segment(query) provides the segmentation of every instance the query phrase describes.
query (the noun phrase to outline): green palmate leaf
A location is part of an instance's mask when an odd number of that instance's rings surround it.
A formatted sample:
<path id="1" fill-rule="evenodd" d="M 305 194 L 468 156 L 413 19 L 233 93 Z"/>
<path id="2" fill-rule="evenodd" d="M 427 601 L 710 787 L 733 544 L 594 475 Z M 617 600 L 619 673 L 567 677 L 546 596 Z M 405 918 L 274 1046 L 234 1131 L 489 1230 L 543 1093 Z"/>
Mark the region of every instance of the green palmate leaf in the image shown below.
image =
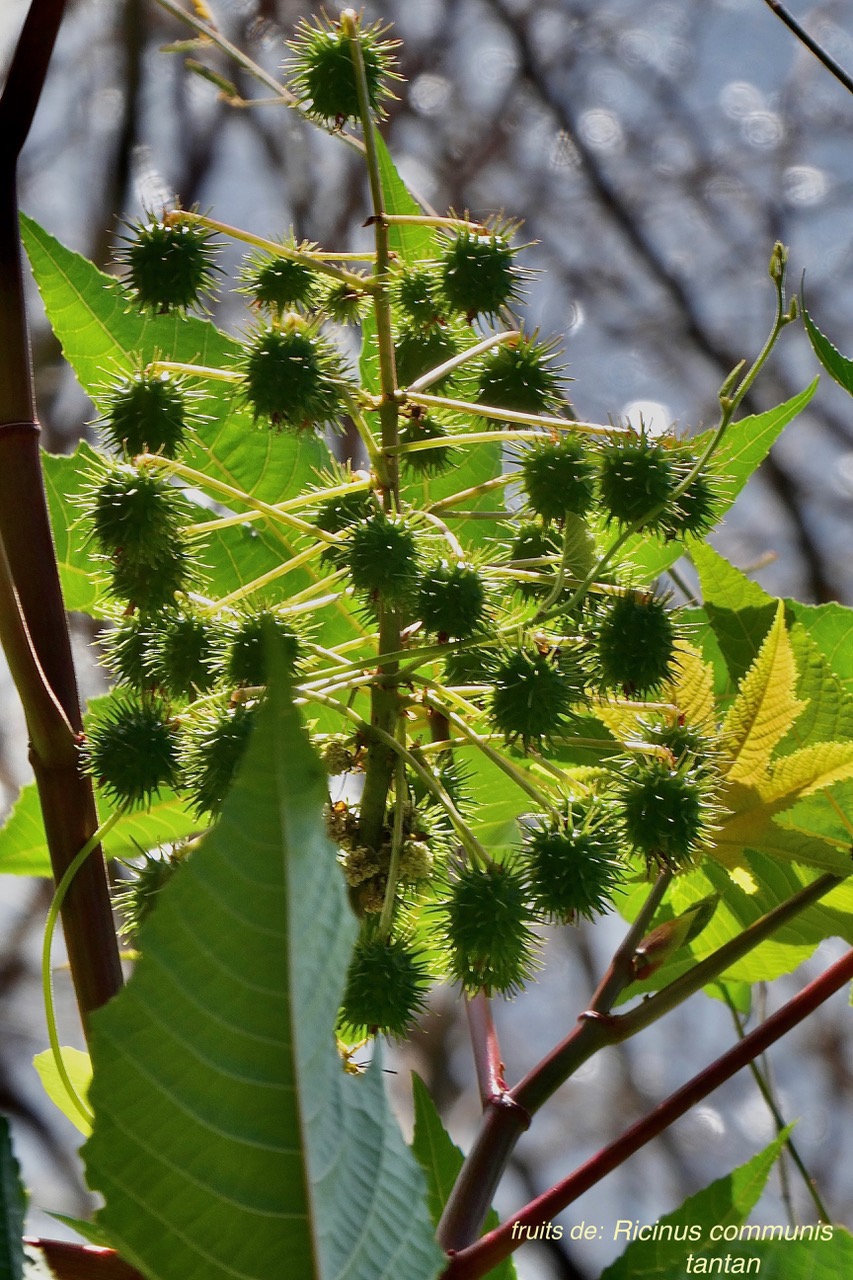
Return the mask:
<path id="1" fill-rule="evenodd" d="M 689 1198 L 674 1212 L 660 1219 L 652 1234 L 658 1238 L 633 1240 L 622 1255 L 603 1272 L 601 1280 L 680 1280 L 686 1273 L 703 1272 L 705 1260 L 729 1252 L 728 1245 L 720 1239 L 725 1228 L 739 1228 L 760 1198 L 771 1170 L 783 1147 L 790 1127 L 750 1161 Z M 630 1234 L 634 1224 L 626 1219 L 622 1226 Z"/>
<path id="2" fill-rule="evenodd" d="M 12 1150 L 9 1123 L 5 1116 L 0 1115 L 0 1280 L 21 1280 L 24 1266 L 23 1235 L 26 1200 L 20 1180 L 18 1165 Z"/>
<path id="3" fill-rule="evenodd" d="M 785 625 L 784 604 L 779 601 L 775 620 L 754 662 L 741 683 L 737 698 L 731 707 L 723 724 L 724 741 L 731 763 L 726 772 L 731 780 L 751 784 L 759 783 L 766 773 L 772 752 L 791 727 L 806 705 L 795 698 L 797 673 L 792 647 Z"/>
<path id="4" fill-rule="evenodd" d="M 730 508 L 750 477 L 767 455 L 771 447 L 782 431 L 809 403 L 817 387 L 817 378 L 804 391 L 771 410 L 742 419 L 729 428 L 713 460 L 712 468 L 720 497 L 719 508 L 720 518 Z M 650 581 L 675 563 L 684 550 L 682 544 L 676 541 L 666 543 L 656 536 L 644 534 L 629 539 L 625 547 L 625 558 L 636 567 L 638 573 Z M 710 440 L 711 432 L 706 432 L 691 440 L 691 447 L 698 456 Z"/>
<path id="5" fill-rule="evenodd" d="M 772 1226 L 759 1228 L 762 1234 L 725 1247 L 725 1256 L 730 1258 L 729 1274 L 737 1274 L 736 1268 L 743 1264 L 741 1274 L 748 1274 L 751 1260 L 753 1274 L 759 1273 L 763 1280 L 837 1280 L 841 1276 L 848 1276 L 853 1268 L 853 1236 L 842 1226 L 816 1226 L 786 1227 Z"/>
<path id="6" fill-rule="evenodd" d="M 704 607 L 734 681 L 740 680 L 753 661 L 775 615 L 776 601 L 705 543 L 691 549 L 691 556 L 698 570 L 705 603 Z M 853 692 L 853 610 L 837 604 L 814 606 L 786 599 L 786 618 L 793 633 L 793 623 L 799 625 L 839 679 L 847 693 Z"/>
<path id="7" fill-rule="evenodd" d="M 66 1086 L 59 1073 L 52 1050 L 46 1050 L 34 1056 L 33 1063 L 48 1097 L 79 1131 L 88 1136 L 92 1128 L 83 1117 L 79 1109 L 70 1099 Z M 62 1046 L 61 1052 L 65 1069 L 74 1088 L 81 1099 L 86 1099 L 91 1081 L 91 1062 L 89 1054 L 68 1046 Z"/>
<path id="8" fill-rule="evenodd" d="M 139 937 L 142 959 L 124 991 L 92 1019 L 94 1133 L 85 1149 L 89 1181 L 106 1199 L 99 1221 L 122 1254 L 152 1280 L 262 1280 L 286 1274 L 305 1280 L 430 1280 L 443 1265 L 427 1215 L 422 1174 L 405 1146 L 385 1101 L 378 1050 L 369 1071 L 356 1078 L 344 1072 L 334 1045 L 333 1028 L 356 927 L 321 815 L 326 791 L 322 769 L 308 746 L 283 682 L 274 676 L 270 696 L 219 824 L 172 880 Z"/>
<path id="9" fill-rule="evenodd" d="M 412 1077 L 415 1119 L 412 1150 L 423 1170 L 427 1183 L 427 1202 L 432 1222 L 437 1226 L 464 1160 L 464 1156 L 447 1133 L 424 1083 L 414 1072 Z M 488 1273 L 487 1280 L 514 1280 L 516 1273 L 512 1259 L 508 1258 Z M 484 1225 L 484 1232 L 490 1231 L 499 1225 L 499 1218 L 495 1210 L 490 1210 Z"/>
<path id="10" fill-rule="evenodd" d="M 803 322 L 815 353 L 823 367 L 844 390 L 853 395 L 853 361 L 843 356 L 825 335 L 821 332 L 812 319 L 803 300 L 802 305 Z"/>
<path id="11" fill-rule="evenodd" d="M 159 844 L 182 839 L 198 830 L 199 823 L 182 800 L 173 793 L 165 790 L 151 802 L 150 809 L 126 814 L 105 838 L 104 848 L 108 857 L 137 857 L 140 849 L 149 849 Z M 0 874 L 51 876 L 51 868 L 36 785 L 28 784 L 22 790 L 0 833 Z M 103 821 L 116 807 L 102 796 L 99 800 L 100 815 Z"/>

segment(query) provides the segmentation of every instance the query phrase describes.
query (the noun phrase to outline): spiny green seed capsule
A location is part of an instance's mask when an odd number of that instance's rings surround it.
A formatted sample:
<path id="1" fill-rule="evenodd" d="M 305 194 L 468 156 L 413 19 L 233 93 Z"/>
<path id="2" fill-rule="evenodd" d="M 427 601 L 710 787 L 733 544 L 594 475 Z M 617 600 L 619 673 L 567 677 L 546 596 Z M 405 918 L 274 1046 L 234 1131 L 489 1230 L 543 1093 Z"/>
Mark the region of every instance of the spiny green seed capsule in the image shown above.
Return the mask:
<path id="1" fill-rule="evenodd" d="M 568 514 L 585 515 L 593 505 L 595 468 L 579 439 L 566 435 L 556 442 L 546 442 L 527 451 L 523 455 L 521 471 L 529 505 L 534 512 L 546 520 L 563 520 Z"/>
<path id="2" fill-rule="evenodd" d="M 553 364 L 554 352 L 552 344 L 537 342 L 535 336 L 522 336 L 515 345 L 503 344 L 493 348 L 485 355 L 479 382 L 479 399 L 484 405 L 531 414 L 551 413 L 560 406 L 562 381 L 558 368 Z M 492 425 L 503 426 L 498 420 L 493 420 Z"/>
<path id="3" fill-rule="evenodd" d="M 711 530 L 719 518 L 720 500 L 713 477 L 706 471 L 700 471 L 682 494 L 675 498 L 663 515 L 660 529 L 667 538 L 702 537 Z M 682 449 L 675 454 L 677 469 L 677 484 L 685 479 L 696 463 L 691 451 Z"/>
<path id="4" fill-rule="evenodd" d="M 499 992 L 509 994 L 521 988 L 533 971 L 535 937 L 530 928 L 531 917 L 526 882 L 520 873 L 504 865 L 493 865 L 485 868 L 468 866 L 461 870 L 444 905 L 444 928 L 449 946 L 449 962 L 452 975 L 467 991 Z"/>
<path id="5" fill-rule="evenodd" d="M 601 499 L 610 518 L 625 526 L 631 525 L 650 530 L 663 529 L 670 514 L 668 503 L 679 478 L 672 453 L 662 442 L 638 434 L 634 436 L 614 438 L 602 449 L 599 480 Z M 657 507 L 663 508 L 653 515 Z"/>
<path id="6" fill-rule="evenodd" d="M 373 514 L 358 525 L 353 526 L 346 545 L 346 553 L 352 581 L 357 591 L 371 599 L 380 598 L 390 605 L 400 606 L 410 601 L 415 591 L 418 573 L 418 562 L 416 540 L 411 530 L 401 519 L 379 512 Z"/>
<path id="7" fill-rule="evenodd" d="M 405 327 L 400 329 L 395 341 L 396 367 L 399 385 L 406 387 L 456 355 L 459 350 L 459 345 L 454 336 L 443 327 L 436 325 L 429 328 Z M 446 376 L 432 385 L 437 389 L 441 388 L 447 381 Z"/>
<path id="8" fill-rule="evenodd" d="M 451 564 L 444 562 L 423 574 L 419 590 L 417 608 L 426 630 L 440 636 L 464 639 L 472 635 L 482 623 L 485 611 L 486 597 L 483 579 L 476 568 L 460 562 Z"/>
<path id="9" fill-rule="evenodd" d="M 119 257 L 127 272 L 128 283 L 135 294 L 140 308 L 159 314 L 184 311 L 203 302 L 205 296 L 210 294 L 216 269 L 213 263 L 213 248 L 210 231 L 197 224 L 168 219 L 138 224 L 130 229 L 134 234 L 127 239 Z"/>
<path id="10" fill-rule="evenodd" d="M 645 857 L 647 863 L 675 870 L 691 865 L 708 836 L 712 809 L 708 784 L 696 773 L 683 767 L 671 768 L 662 761 L 654 760 L 635 765 L 631 773 L 623 776 L 616 793 L 626 834 L 634 848 Z"/>
<path id="11" fill-rule="evenodd" d="M 248 343 L 241 365 L 244 395 L 256 419 L 267 418 L 277 427 L 298 430 L 333 420 L 340 410 L 341 400 L 340 358 L 334 348 L 306 320 L 289 313 L 280 325 L 263 329 Z"/>
<path id="12" fill-rule="evenodd" d="M 375 934 L 361 936 L 356 944 L 348 973 L 341 1011 L 341 1020 L 355 1029 L 367 1033 L 401 1037 L 424 1007 L 430 972 L 425 957 L 407 937 L 383 938 Z"/>
<path id="13" fill-rule="evenodd" d="M 248 260 L 240 276 L 244 283 L 241 291 L 245 293 L 262 309 L 279 318 L 288 310 L 311 307 L 316 297 L 316 278 L 311 269 L 304 263 L 286 256 L 271 257 L 265 254 L 256 254 Z M 315 247 L 307 243 L 297 246 L 293 243 L 290 247 L 305 252 Z"/>
<path id="14" fill-rule="evenodd" d="M 230 628 L 224 670 L 226 680 L 232 685 L 255 686 L 265 685 L 267 678 L 267 645 L 274 642 L 279 648 L 289 671 L 293 671 L 298 660 L 300 648 L 298 636 L 286 621 L 270 610 L 259 610 L 243 617 Z"/>
<path id="15" fill-rule="evenodd" d="M 600 673 L 605 686 L 621 688 L 632 694 L 650 692 L 672 677 L 674 668 L 675 632 L 671 615 L 661 600 L 651 596 L 644 597 L 632 593 L 612 598 L 598 626 L 597 647 Z"/>
<path id="16" fill-rule="evenodd" d="M 358 525 L 377 513 L 377 506 L 372 492 L 366 488 L 324 500 L 318 504 L 316 520 L 317 527 L 328 533 L 337 534 Z M 342 568 L 348 561 L 348 548 L 345 542 L 335 545 L 328 545 L 322 554 L 321 559 L 336 568 Z"/>
<path id="17" fill-rule="evenodd" d="M 512 543 L 510 549 L 510 559 L 515 562 L 537 561 L 547 557 L 554 559 L 559 557 L 561 550 L 559 541 L 552 533 L 536 523 L 521 525 Z M 549 592 L 550 586 L 546 583 L 517 581 L 513 584 L 523 597 L 532 598 Z M 517 567 L 528 569 L 532 572 L 547 572 L 547 565 L 523 563 Z"/>
<path id="18" fill-rule="evenodd" d="M 463 227 L 446 246 L 440 256 L 442 292 L 450 307 L 470 320 L 478 315 L 495 316 L 506 306 L 519 299 L 518 274 L 513 264 L 515 253 L 502 235 L 495 233 L 482 233 Z"/>
<path id="19" fill-rule="evenodd" d="M 221 642 L 221 626 L 211 618 L 193 612 L 177 611 L 161 615 L 155 639 L 146 658 L 147 668 L 154 682 L 175 698 L 194 698 L 197 694 L 208 692 L 215 682 L 217 645 Z"/>
<path id="20" fill-rule="evenodd" d="M 493 681 L 498 664 L 498 659 L 493 649 L 475 648 L 471 649 L 459 649 L 448 654 L 444 661 L 444 683 L 450 686 L 459 686 L 489 684 Z"/>
<path id="21" fill-rule="evenodd" d="M 678 721 L 674 724 L 652 725 L 640 722 L 639 733 L 643 740 L 655 745 L 663 746 L 671 753 L 674 764 L 686 767 L 693 771 L 716 772 L 720 746 L 711 733 L 695 726 Z"/>
<path id="22" fill-rule="evenodd" d="M 192 796 L 195 809 L 200 814 L 216 815 L 221 811 L 222 805 L 244 754 L 255 719 L 257 704 L 240 703 L 234 706 L 226 705 L 206 709 L 203 715 L 192 723 L 188 733 L 184 762 L 186 791 Z"/>
<path id="23" fill-rule="evenodd" d="M 178 780 L 178 739 L 176 724 L 164 704 L 155 698 L 138 701 L 125 696 L 115 698 L 87 730 L 86 749 L 89 770 L 109 797 L 117 804 L 133 806 L 147 804 L 164 787 L 174 787 Z"/>
<path id="24" fill-rule="evenodd" d="M 404 270 L 396 281 L 393 294 L 394 301 L 410 323 L 415 327 L 426 328 L 437 324 L 442 317 L 443 307 L 438 295 L 438 281 L 434 273 L 427 268 L 413 267 Z"/>
<path id="25" fill-rule="evenodd" d="M 143 565 L 157 566 L 175 546 L 189 520 L 189 510 L 181 492 L 153 469 L 108 461 L 100 468 L 85 499 L 96 543 L 104 555 Z"/>
<path id="26" fill-rule="evenodd" d="M 591 919 L 611 909 L 614 895 L 623 881 L 625 868 L 619 854 L 619 831 L 607 815 L 589 806 L 569 804 L 559 820 L 554 819 L 525 838 L 525 852 L 532 902 L 547 920 L 569 922 L 582 918 Z"/>
<path id="27" fill-rule="evenodd" d="M 494 675 L 494 690 L 491 703 L 491 715 L 497 729 L 510 740 L 520 739 L 526 748 L 559 733 L 564 726 L 575 696 L 571 685 L 559 668 L 548 655 L 519 651 L 512 654 L 501 663 Z"/>
<path id="28" fill-rule="evenodd" d="M 341 27 L 319 20 L 300 19 L 293 40 L 288 44 L 294 56 L 288 61 L 289 85 L 299 104 L 309 115 L 326 123 L 339 124 L 359 116 L 359 101 L 350 39 Z M 358 34 L 365 70 L 369 105 L 373 113 L 380 118 L 384 115 L 383 101 L 394 96 L 387 81 L 399 78 L 394 73 L 394 52 L 399 42 L 382 39 L 389 28 L 378 23 L 368 27 L 360 27 Z"/>
<path id="29" fill-rule="evenodd" d="M 185 442 L 188 422 L 188 393 L 182 382 L 167 373 L 152 373 L 144 371 L 124 378 L 113 387 L 104 399 L 103 431 L 109 443 L 132 457 L 145 452 L 159 453 L 168 458 L 175 457 Z"/>
<path id="30" fill-rule="evenodd" d="M 156 906 L 159 895 L 171 880 L 183 860 L 182 856 L 171 850 L 156 855 L 146 854 L 141 865 L 130 865 L 135 877 L 129 882 L 121 882 L 121 887 L 112 896 L 113 907 L 120 913 L 123 922 L 121 932 L 122 939 L 134 940 L 140 928 Z"/>
<path id="31" fill-rule="evenodd" d="M 454 448 L 451 444 L 401 454 L 403 468 L 414 475 L 424 475 L 439 474 L 447 469 L 453 460 Z M 414 416 L 404 421 L 399 434 L 399 440 L 402 445 L 449 439 L 449 433 L 441 423 L 428 416 Z"/>
<path id="32" fill-rule="evenodd" d="M 364 316 L 367 302 L 367 294 L 355 286 L 345 282 L 339 283 L 335 282 L 325 291 L 319 302 L 319 307 L 331 321 L 343 325 L 354 325 L 360 323 Z"/>
<path id="33" fill-rule="evenodd" d="M 150 656 L 157 639 L 159 625 L 148 617 L 132 614 L 122 617 L 114 629 L 105 634 L 102 640 L 106 662 L 118 683 L 126 685 L 139 692 L 150 690 L 159 682 L 151 670 Z"/>
<path id="34" fill-rule="evenodd" d="M 111 595 L 144 615 L 150 615 L 175 605 L 176 594 L 187 591 L 197 578 L 198 566 L 184 540 L 176 540 L 171 547 L 162 550 L 156 563 L 141 563 L 121 553 L 116 554 L 109 566 L 107 587 Z"/>

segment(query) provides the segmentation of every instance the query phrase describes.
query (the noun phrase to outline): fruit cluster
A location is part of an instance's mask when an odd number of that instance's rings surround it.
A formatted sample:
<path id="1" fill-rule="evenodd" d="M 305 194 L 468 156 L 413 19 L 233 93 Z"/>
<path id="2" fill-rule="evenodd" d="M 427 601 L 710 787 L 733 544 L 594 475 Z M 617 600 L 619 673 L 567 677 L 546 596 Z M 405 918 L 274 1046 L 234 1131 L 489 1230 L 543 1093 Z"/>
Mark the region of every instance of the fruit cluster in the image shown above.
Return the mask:
<path id="1" fill-rule="evenodd" d="M 676 436 L 617 425 L 592 429 L 575 419 L 555 345 L 515 321 L 524 280 L 515 225 L 448 216 L 418 235 L 417 250 L 388 252 L 389 215 L 380 209 L 372 219 L 384 248 L 372 268 L 293 237 L 253 244 L 237 284 L 251 312 L 238 354 L 219 373 L 199 367 L 200 386 L 219 376 L 231 390 L 228 467 L 235 476 L 250 456 L 292 459 L 346 418 L 358 429 L 368 454 L 363 472 L 335 463 L 276 506 L 228 486 L 229 510 L 201 508 L 203 453 L 220 439 L 200 412 L 191 369 L 160 359 L 123 374 L 101 397 L 103 453 L 84 496 L 86 519 L 114 625 L 103 641 L 119 689 L 90 720 L 85 747 L 92 774 L 115 804 L 147 805 L 162 788 L 176 789 L 201 822 L 216 820 L 239 766 L 266 684 L 268 645 L 277 643 L 305 701 L 325 717 L 315 736 L 331 778 L 327 825 L 361 927 L 343 1003 L 342 1022 L 353 1030 L 402 1035 L 435 979 L 447 975 L 469 991 L 514 993 L 535 968 L 539 926 L 591 920 L 612 907 L 629 881 L 694 865 L 710 835 L 717 789 L 712 726 L 683 724 L 673 700 L 680 641 L 677 611 L 619 555 L 633 534 L 658 542 L 702 536 L 717 519 L 717 485 L 709 461 Z M 382 27 L 349 26 L 303 20 L 291 48 L 290 82 L 299 110 L 334 130 L 382 111 L 391 94 L 395 45 Z M 208 305 L 216 275 L 213 233 L 230 231 L 195 212 L 175 211 L 140 223 L 122 250 L 128 288 L 141 311 L 157 316 Z M 277 539 L 282 562 L 223 588 L 221 567 L 205 565 L 204 536 L 236 525 L 244 498 L 252 525 L 241 549 L 261 532 Z M 516 847 L 484 848 L 478 758 L 524 795 Z M 630 750 L 609 735 L 604 712 L 627 708 L 642 719 Z M 363 326 L 362 386 L 355 380 L 339 338 L 341 325 Z M 599 762 L 587 775 L 574 769 L 576 739 L 591 740 Z M 291 593 L 288 574 L 311 565 L 309 585 Z M 145 865 L 139 880 L 158 886 L 162 868 Z"/>

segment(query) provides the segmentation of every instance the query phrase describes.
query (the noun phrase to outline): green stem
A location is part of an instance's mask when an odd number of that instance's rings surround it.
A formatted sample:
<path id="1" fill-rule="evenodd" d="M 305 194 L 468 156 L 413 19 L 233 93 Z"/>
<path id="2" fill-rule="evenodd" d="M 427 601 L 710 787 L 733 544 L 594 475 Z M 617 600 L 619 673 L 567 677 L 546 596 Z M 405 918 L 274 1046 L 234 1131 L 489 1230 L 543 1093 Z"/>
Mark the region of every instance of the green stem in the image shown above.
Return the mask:
<path id="1" fill-rule="evenodd" d="M 511 330 L 495 334 L 468 348 L 427 372 L 406 387 L 402 394 L 408 398 L 439 381 L 464 364 L 479 357 L 498 345 L 516 345 L 521 335 L 519 331 Z"/>
<path id="2" fill-rule="evenodd" d="M 395 806 L 390 859 L 386 889 L 378 929 L 380 938 L 387 939 L 391 930 L 396 902 L 396 894 L 403 840 L 406 787 L 405 760 L 398 754 L 396 765 L 396 775 Z M 405 747 L 405 721 L 401 716 L 398 726 L 400 747 Z"/>
<path id="3" fill-rule="evenodd" d="M 800 1174 L 805 1187 L 815 1207 L 819 1220 L 830 1224 L 833 1220 L 822 1198 L 815 1180 L 809 1172 L 791 1135 L 786 1138 L 785 1145 L 791 1159 Z M 787 1126 L 774 1097 L 769 1081 L 765 1077 L 757 1062 L 753 1060 L 748 1064 L 755 1083 L 773 1119 L 778 1134 L 782 1133 Z M 738 1039 L 742 1041 L 746 1035 L 743 1024 L 726 984 L 721 981 L 718 986 L 732 1017 Z"/>
<path id="4" fill-rule="evenodd" d="M 353 9 L 345 9 L 341 15 L 341 29 L 349 41 L 358 98 L 373 216 L 375 263 L 373 278 L 373 303 L 377 340 L 381 397 L 378 406 L 381 434 L 381 468 L 379 472 L 384 486 L 383 501 L 386 510 L 399 507 L 399 463 L 393 451 L 399 443 L 399 414 L 390 293 L 391 256 L 388 226 L 384 218 L 384 198 L 377 145 L 359 26 L 359 17 Z M 387 656 L 401 647 L 399 615 L 396 610 L 380 601 L 378 610 L 379 622 L 378 664 L 380 675 L 371 692 L 371 728 L 377 740 L 369 751 L 359 817 L 360 840 L 368 848 L 379 849 L 390 787 L 395 764 L 394 736 L 400 705 L 397 683 L 398 664 Z"/>
<path id="5" fill-rule="evenodd" d="M 317 272 L 328 276 L 338 282 L 356 287 L 362 292 L 372 292 L 376 287 L 370 279 L 362 274 L 337 267 L 323 257 L 283 245 L 203 215 L 185 210 L 172 210 L 166 216 L 167 223 L 177 222 L 198 225 L 261 249 L 273 256 L 302 264 Z"/>
<path id="6" fill-rule="evenodd" d="M 90 1124 L 94 1118 L 90 1108 L 79 1096 L 67 1072 L 58 1035 L 51 969 L 51 952 L 56 923 L 68 891 L 79 869 L 124 814 L 122 810 L 117 810 L 94 833 L 70 863 L 55 890 L 46 919 L 43 941 L 41 969 L 43 995 L 49 1042 L 56 1069 L 71 1102 L 83 1118 Z"/>
<path id="7" fill-rule="evenodd" d="M 445 409 L 468 413 L 474 416 L 515 423 L 527 424 L 557 431 L 573 431 L 585 434 L 608 436 L 634 434 L 631 430 L 543 415 L 532 414 L 485 405 L 479 403 L 407 391 L 406 396 L 412 403 L 429 408 Z M 477 441 L 487 441 L 501 439 L 501 433 L 497 431 L 475 433 Z M 527 439 L 541 439 L 541 433 L 526 433 L 516 438 Z M 466 434 L 462 439 L 472 440 L 474 436 Z"/>
<path id="8" fill-rule="evenodd" d="M 273 505 L 277 511 L 290 512 L 335 497 L 363 491 L 371 487 L 371 481 L 367 479 L 355 479 L 320 490 L 301 494 L 296 497 Z M 267 512 L 254 510 L 194 524 L 189 528 L 189 533 L 194 536 L 200 536 L 209 532 L 215 532 L 232 526 L 250 523 L 267 517 Z"/>

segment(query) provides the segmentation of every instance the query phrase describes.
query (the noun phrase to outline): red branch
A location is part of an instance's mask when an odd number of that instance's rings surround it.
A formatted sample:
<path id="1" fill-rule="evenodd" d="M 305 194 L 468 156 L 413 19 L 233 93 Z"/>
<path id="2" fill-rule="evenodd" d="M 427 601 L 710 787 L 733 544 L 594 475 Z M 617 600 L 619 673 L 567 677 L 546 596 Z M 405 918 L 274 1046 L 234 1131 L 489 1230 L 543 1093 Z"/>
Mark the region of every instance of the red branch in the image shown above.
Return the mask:
<path id="1" fill-rule="evenodd" d="M 515 1216 L 473 1244 L 453 1255 L 441 1280 L 474 1280 L 485 1275 L 520 1245 L 521 1241 L 513 1238 L 513 1225 L 532 1226 L 549 1221 L 637 1151 L 757 1057 L 811 1013 L 853 977 L 853 949 L 839 960 L 745 1038 L 670 1096 L 618 1138 L 550 1190 L 527 1205 Z"/>
<path id="2" fill-rule="evenodd" d="M 43 1238 L 24 1237 L 24 1246 L 41 1252 L 58 1280 L 145 1280 L 137 1270 L 122 1260 L 114 1250 L 64 1241 Z"/>

